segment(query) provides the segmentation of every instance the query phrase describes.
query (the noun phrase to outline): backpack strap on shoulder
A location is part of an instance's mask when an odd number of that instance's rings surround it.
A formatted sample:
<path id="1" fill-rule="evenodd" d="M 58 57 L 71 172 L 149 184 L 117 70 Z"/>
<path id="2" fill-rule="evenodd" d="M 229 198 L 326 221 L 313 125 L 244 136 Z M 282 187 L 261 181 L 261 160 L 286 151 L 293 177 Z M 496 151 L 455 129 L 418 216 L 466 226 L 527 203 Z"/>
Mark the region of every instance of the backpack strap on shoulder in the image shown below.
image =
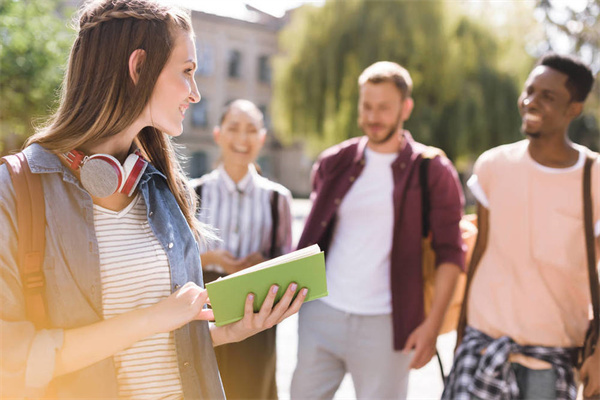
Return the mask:
<path id="1" fill-rule="evenodd" d="M 12 180 L 17 202 L 18 254 L 18 262 L 24 293 L 27 318 L 35 324 L 38 329 L 49 326 L 48 316 L 45 299 L 45 279 L 43 271 L 43 265 L 45 250 L 45 203 L 40 176 L 31 172 L 24 153 L 20 153 L 3 157 L 0 163 L 6 164 Z"/>
<path id="2" fill-rule="evenodd" d="M 430 210 L 430 201 L 429 196 L 430 196 L 428 184 L 428 169 L 430 160 L 431 160 L 437 157 L 447 157 L 444 151 L 438 148 L 432 146 L 428 146 L 421 155 L 422 159 L 419 168 L 419 181 L 421 189 L 422 220 L 422 238 L 428 238 L 430 231 L 430 222 L 429 218 Z"/>
<path id="3" fill-rule="evenodd" d="M 279 224 L 279 213 L 278 209 L 279 197 L 279 193 L 277 189 L 275 189 L 272 194 L 271 199 L 271 206 L 272 228 L 271 237 L 270 258 L 274 258 L 277 256 L 276 252 L 277 236 Z"/>
<path id="4" fill-rule="evenodd" d="M 195 193 L 196 192 L 198 204 L 197 205 L 199 210 L 202 204 L 202 183 L 199 183 L 194 186 Z"/>
<path id="5" fill-rule="evenodd" d="M 587 358 L 597 351 L 596 347 L 600 333 L 600 297 L 598 279 L 598 273 L 596 267 L 596 259 L 594 238 L 592 200 L 591 185 L 591 174 L 592 166 L 596 157 L 588 154 L 585 161 L 583 176 L 583 203 L 584 225 L 587 261 L 591 300 L 593 312 L 593 317 L 586 333 L 584 344 L 579 353 L 575 364 L 580 367 Z"/>

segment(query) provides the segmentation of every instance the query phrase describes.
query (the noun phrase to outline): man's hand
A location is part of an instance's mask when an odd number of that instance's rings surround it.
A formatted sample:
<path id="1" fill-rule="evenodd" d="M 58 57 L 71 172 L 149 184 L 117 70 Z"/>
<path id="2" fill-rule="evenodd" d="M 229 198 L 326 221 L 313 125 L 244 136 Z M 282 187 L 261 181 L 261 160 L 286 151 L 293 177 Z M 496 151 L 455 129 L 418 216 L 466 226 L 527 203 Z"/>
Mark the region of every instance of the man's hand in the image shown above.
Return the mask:
<path id="1" fill-rule="evenodd" d="M 600 394 L 600 347 L 596 347 L 594 352 L 584 363 L 580 371 L 580 378 L 584 385 L 584 391 L 583 393 L 585 398 L 597 398 Z"/>
<path id="2" fill-rule="evenodd" d="M 428 318 L 411 333 L 406 342 L 403 352 L 406 353 L 413 349 L 415 350 L 414 356 L 408 369 L 418 369 L 426 365 L 436 353 L 436 345 L 438 330 L 431 322 L 432 321 Z"/>
<path id="3" fill-rule="evenodd" d="M 243 259 L 238 259 L 233 256 L 229 251 L 222 249 L 207 251 L 201 255 L 201 260 L 203 265 L 208 265 L 215 264 L 220 266 L 224 269 L 227 274 L 231 274 L 239 271 L 245 268 Z"/>

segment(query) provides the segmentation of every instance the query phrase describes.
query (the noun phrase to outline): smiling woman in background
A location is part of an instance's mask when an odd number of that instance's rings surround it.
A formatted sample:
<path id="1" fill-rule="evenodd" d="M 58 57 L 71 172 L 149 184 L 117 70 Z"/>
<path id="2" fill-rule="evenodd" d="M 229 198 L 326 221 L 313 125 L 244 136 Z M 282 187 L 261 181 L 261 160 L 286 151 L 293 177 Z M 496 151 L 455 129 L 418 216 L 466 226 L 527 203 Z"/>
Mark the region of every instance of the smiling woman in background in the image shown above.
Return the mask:
<path id="1" fill-rule="evenodd" d="M 249 267 L 263 261 L 291 251 L 291 194 L 286 188 L 259 175 L 254 164 L 266 138 L 262 112 L 252 102 L 245 100 L 235 100 L 226 107 L 219 126 L 215 127 L 213 135 L 221 151 L 221 163 L 218 168 L 192 183 L 201 200 L 199 220 L 217 228 L 221 241 L 205 247 L 202 252 L 204 275 L 207 282 Z M 242 342 L 229 344 L 215 349 L 226 395 L 230 399 L 277 399 L 277 390 L 275 376 L 276 368 L 275 328 L 260 333 Z"/>

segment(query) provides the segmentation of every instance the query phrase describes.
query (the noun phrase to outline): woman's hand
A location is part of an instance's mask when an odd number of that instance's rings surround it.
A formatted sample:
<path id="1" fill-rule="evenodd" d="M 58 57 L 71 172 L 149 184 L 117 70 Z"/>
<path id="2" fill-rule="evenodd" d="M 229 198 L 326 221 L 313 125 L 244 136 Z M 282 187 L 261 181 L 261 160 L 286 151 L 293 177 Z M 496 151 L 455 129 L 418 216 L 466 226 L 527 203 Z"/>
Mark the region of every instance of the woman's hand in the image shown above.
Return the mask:
<path id="1" fill-rule="evenodd" d="M 213 345 L 216 346 L 227 343 L 240 341 L 259 332 L 272 327 L 282 321 L 286 318 L 298 312 L 308 293 L 308 289 L 302 288 L 295 299 L 292 303 L 292 299 L 296 291 L 297 287 L 296 283 L 291 283 L 277 305 L 273 306 L 279 288 L 274 284 L 270 289 L 258 313 L 254 313 L 253 308 L 254 296 L 252 293 L 248 294 L 245 304 L 245 311 L 243 319 L 231 324 L 219 327 L 215 326 L 211 326 L 211 334 L 213 341 Z"/>
<path id="2" fill-rule="evenodd" d="M 202 307 L 209 302 L 207 291 L 192 282 L 189 282 L 165 299 L 150 307 L 149 312 L 151 323 L 154 323 L 153 330 L 155 333 L 172 331 L 194 320 L 214 320 L 213 311 Z"/>

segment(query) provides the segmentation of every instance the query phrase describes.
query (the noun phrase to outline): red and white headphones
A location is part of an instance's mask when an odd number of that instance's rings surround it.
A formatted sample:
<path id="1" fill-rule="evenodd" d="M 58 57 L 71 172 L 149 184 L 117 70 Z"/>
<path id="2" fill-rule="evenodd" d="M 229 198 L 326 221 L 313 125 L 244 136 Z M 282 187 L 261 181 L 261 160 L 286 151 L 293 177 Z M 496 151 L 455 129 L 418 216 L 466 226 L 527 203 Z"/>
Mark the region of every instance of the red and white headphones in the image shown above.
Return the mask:
<path id="1" fill-rule="evenodd" d="M 73 150 L 69 152 L 62 154 L 73 170 L 80 169 L 80 180 L 83 186 L 92 196 L 100 198 L 106 197 L 118 192 L 131 196 L 140 180 L 143 173 L 147 166 L 147 161 L 145 161 L 138 150 L 128 156 L 123 166 L 114 156 L 106 154 L 96 154 L 88 156 L 77 150 Z"/>

